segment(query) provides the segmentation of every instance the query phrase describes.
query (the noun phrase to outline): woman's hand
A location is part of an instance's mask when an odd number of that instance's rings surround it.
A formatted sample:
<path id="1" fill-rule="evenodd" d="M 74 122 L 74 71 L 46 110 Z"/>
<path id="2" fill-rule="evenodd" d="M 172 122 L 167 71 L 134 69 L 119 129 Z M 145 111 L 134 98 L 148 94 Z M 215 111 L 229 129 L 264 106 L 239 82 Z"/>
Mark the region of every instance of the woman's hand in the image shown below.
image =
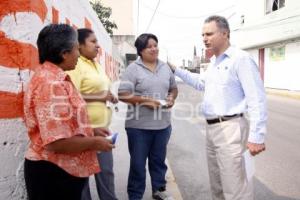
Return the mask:
<path id="1" fill-rule="evenodd" d="M 110 135 L 111 134 L 109 130 L 105 128 L 99 127 L 93 129 L 94 133 L 95 136 L 99 136 L 106 137 Z"/>
<path id="2" fill-rule="evenodd" d="M 112 144 L 112 141 L 109 140 L 104 137 L 98 136 L 94 136 L 95 141 L 93 147 L 96 151 L 102 151 L 106 152 L 111 151 L 114 147 L 115 149 L 115 145 Z"/>
<path id="3" fill-rule="evenodd" d="M 45 149 L 56 153 L 80 153 L 82 152 L 91 150 L 96 151 L 110 151 L 115 147 L 110 140 L 106 139 L 106 137 L 100 136 L 95 136 L 85 137 L 81 135 L 77 135 L 70 138 L 67 138 L 59 139 L 46 145 L 45 144 Z"/>
<path id="4" fill-rule="evenodd" d="M 156 99 L 146 99 L 148 100 L 139 105 L 147 106 L 146 107 L 154 110 L 160 108 L 161 106 L 160 102 L 155 100 Z"/>
<path id="5" fill-rule="evenodd" d="M 173 107 L 175 102 L 175 100 L 173 96 L 172 95 L 168 95 L 166 99 L 167 103 L 166 107 L 169 108 Z"/>
<path id="6" fill-rule="evenodd" d="M 106 100 L 113 103 L 114 104 L 118 103 L 118 99 L 109 91 L 105 91 L 106 93 Z"/>
<path id="7" fill-rule="evenodd" d="M 96 102 L 98 101 L 106 103 L 104 102 L 108 101 L 111 102 L 115 104 L 118 103 L 118 99 L 108 90 L 105 90 L 97 93 L 87 94 L 82 94 L 83 97 L 86 102 Z"/>

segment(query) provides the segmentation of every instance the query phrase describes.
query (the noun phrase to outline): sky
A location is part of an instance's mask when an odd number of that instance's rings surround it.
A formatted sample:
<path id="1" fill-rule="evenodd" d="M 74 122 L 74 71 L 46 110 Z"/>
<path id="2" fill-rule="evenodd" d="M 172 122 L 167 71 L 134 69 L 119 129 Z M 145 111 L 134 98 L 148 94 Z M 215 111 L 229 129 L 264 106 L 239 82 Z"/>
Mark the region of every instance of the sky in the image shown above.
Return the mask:
<path id="1" fill-rule="evenodd" d="M 196 46 L 197 53 L 200 57 L 203 46 L 202 37 L 202 28 L 203 22 L 208 15 L 216 14 L 221 15 L 229 19 L 235 15 L 236 5 L 237 0 L 160 0 L 135 0 L 134 5 L 134 12 L 135 30 L 137 35 L 144 33 L 154 33 L 158 38 L 158 43 L 160 51 L 160 58 L 166 62 L 168 56 L 169 61 L 180 66 L 182 64 L 182 60 L 185 59 L 187 64 L 188 59 L 192 60 L 194 48 Z"/>

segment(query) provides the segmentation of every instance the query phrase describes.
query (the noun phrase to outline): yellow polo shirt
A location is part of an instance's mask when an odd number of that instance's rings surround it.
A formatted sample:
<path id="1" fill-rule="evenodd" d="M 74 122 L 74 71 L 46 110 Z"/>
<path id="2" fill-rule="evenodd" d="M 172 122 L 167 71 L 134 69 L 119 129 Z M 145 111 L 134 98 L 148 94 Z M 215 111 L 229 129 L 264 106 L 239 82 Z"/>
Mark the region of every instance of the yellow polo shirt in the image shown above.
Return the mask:
<path id="1" fill-rule="evenodd" d="M 104 90 L 109 90 L 110 88 L 111 82 L 107 75 L 106 76 L 105 69 L 98 63 L 92 61 L 80 55 L 75 69 L 67 72 L 71 78 L 72 81 L 77 89 L 83 94 L 91 94 L 100 92 Z M 112 113 L 111 109 L 106 106 L 106 103 L 100 102 L 87 102 L 87 109 L 89 117 L 90 122 L 93 128 L 98 127 L 108 127 L 110 123 L 111 119 Z"/>

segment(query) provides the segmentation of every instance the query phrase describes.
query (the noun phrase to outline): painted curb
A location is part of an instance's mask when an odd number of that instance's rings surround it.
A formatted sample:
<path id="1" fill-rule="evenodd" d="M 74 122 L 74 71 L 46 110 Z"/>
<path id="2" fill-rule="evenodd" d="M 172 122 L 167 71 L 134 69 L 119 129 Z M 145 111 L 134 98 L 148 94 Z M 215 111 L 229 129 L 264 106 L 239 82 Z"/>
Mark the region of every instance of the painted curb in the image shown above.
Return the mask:
<path id="1" fill-rule="evenodd" d="M 275 95 L 279 96 L 286 97 L 298 100 L 300 100 L 300 92 L 294 91 L 283 90 L 271 89 L 266 88 L 266 93 L 270 95 Z"/>
<path id="2" fill-rule="evenodd" d="M 173 173 L 169 163 L 167 159 L 166 158 L 166 162 L 165 160 L 167 167 L 168 165 L 168 169 L 166 174 L 167 186 L 167 191 L 173 196 L 174 200 L 183 200 L 183 199 L 180 192 L 179 188 L 176 182 L 176 180 Z"/>

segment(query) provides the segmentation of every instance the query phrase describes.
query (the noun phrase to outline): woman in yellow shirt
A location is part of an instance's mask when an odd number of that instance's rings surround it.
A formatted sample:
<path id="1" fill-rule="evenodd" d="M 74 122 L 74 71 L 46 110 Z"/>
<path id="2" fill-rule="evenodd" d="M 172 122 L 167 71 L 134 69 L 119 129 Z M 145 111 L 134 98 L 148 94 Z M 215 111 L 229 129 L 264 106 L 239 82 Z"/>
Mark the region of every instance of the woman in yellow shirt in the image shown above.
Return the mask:
<path id="1" fill-rule="evenodd" d="M 75 86 L 80 92 L 87 103 L 87 107 L 89 120 L 93 128 L 102 127 L 108 128 L 111 120 L 112 112 L 110 108 L 105 104 L 108 102 L 116 103 L 119 101 L 111 94 L 110 89 L 111 82 L 106 74 L 104 68 L 94 60 L 97 56 L 99 47 L 97 39 L 93 31 L 89 29 L 78 29 L 78 36 L 80 56 L 77 63 L 75 70 L 70 71 L 68 72 Z M 108 152 L 102 152 L 97 154 L 98 160 L 101 168 L 101 172 L 95 175 L 96 184 L 99 198 L 102 200 L 116 200 L 114 185 L 113 160 L 112 151 Z M 82 200 L 91 200 L 89 185 L 86 185 L 82 195 Z"/>

